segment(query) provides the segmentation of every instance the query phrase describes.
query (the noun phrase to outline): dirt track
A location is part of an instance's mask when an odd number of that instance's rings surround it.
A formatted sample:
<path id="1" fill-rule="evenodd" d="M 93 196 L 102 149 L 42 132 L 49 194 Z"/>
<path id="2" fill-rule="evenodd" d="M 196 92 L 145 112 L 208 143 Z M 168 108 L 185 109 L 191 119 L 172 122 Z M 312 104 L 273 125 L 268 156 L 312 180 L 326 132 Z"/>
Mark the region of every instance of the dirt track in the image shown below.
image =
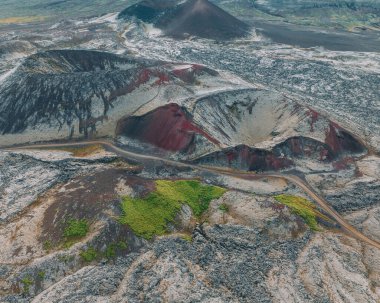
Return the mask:
<path id="1" fill-rule="evenodd" d="M 180 167 L 188 167 L 202 171 L 205 171 L 220 175 L 230 176 L 247 180 L 270 178 L 277 178 L 284 179 L 294 184 L 306 193 L 328 214 L 345 230 L 347 234 L 374 247 L 380 249 L 380 243 L 369 238 L 347 222 L 341 215 L 332 208 L 324 198 L 319 196 L 308 184 L 297 176 L 286 174 L 255 174 L 243 172 L 230 171 L 216 168 L 200 166 L 166 159 L 154 156 L 139 154 L 127 151 L 120 148 L 108 141 L 102 140 L 95 140 L 91 141 L 86 141 L 74 143 L 65 143 L 57 144 L 53 143 L 49 144 L 42 144 L 8 148 L 4 150 L 27 149 L 49 148 L 60 147 L 67 147 L 91 145 L 96 144 L 100 144 L 107 147 L 118 155 L 132 159 L 139 160 L 155 160 L 175 166 Z"/>

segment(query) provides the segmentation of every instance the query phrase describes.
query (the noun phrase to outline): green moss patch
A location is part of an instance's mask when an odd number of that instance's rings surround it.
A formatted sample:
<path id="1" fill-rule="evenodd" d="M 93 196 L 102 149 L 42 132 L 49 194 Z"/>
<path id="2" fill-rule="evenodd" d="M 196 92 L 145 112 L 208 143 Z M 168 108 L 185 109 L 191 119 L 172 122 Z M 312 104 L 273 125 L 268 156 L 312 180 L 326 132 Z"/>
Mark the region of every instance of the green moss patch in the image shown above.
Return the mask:
<path id="1" fill-rule="evenodd" d="M 79 220 L 71 219 L 68 222 L 66 227 L 64 231 L 64 236 L 67 238 L 81 238 L 86 236 L 88 232 L 89 228 L 89 225 L 86 219 Z"/>
<path id="2" fill-rule="evenodd" d="M 218 207 L 221 212 L 226 213 L 229 211 L 229 208 L 227 204 L 223 203 L 224 204 L 219 205 L 219 207 Z"/>
<path id="3" fill-rule="evenodd" d="M 128 247 L 126 242 L 120 241 L 116 243 L 112 243 L 107 246 L 105 251 L 103 255 L 108 260 L 115 258 L 118 251 L 126 250 Z"/>
<path id="4" fill-rule="evenodd" d="M 76 220 L 74 219 L 70 219 L 66 224 L 66 226 L 63 233 L 65 242 L 64 240 L 63 247 L 66 248 L 66 249 L 70 247 L 75 243 L 86 236 L 89 230 L 89 224 L 86 219 Z"/>
<path id="5" fill-rule="evenodd" d="M 317 218 L 320 218 L 326 221 L 330 219 L 317 210 L 317 207 L 312 203 L 306 199 L 301 197 L 290 195 L 278 195 L 274 197 L 276 201 L 289 207 L 293 213 L 299 216 L 304 219 L 305 223 L 309 226 L 311 230 L 318 231 L 319 229 L 318 225 Z"/>
<path id="6" fill-rule="evenodd" d="M 109 261 L 115 258 L 119 252 L 120 253 L 128 248 L 128 247 L 127 243 L 123 241 L 118 241 L 120 242 L 114 242 L 107 245 L 104 252 L 101 251 L 91 246 L 86 249 L 87 250 L 82 250 L 79 254 L 83 261 L 87 262 L 91 262 L 97 260 L 98 260 L 104 257 L 105 258 Z"/>
<path id="7" fill-rule="evenodd" d="M 182 234 L 181 237 L 182 239 L 188 242 L 192 242 L 193 238 L 192 239 L 192 235 L 188 234 Z"/>
<path id="8" fill-rule="evenodd" d="M 44 271 L 39 271 L 37 275 L 39 279 L 43 280 L 45 278 L 46 274 Z"/>
<path id="9" fill-rule="evenodd" d="M 30 290 L 30 288 L 33 284 L 34 282 L 32 278 L 33 277 L 28 276 L 21 278 L 21 282 L 23 286 L 23 292 L 24 294 L 28 294 Z"/>
<path id="10" fill-rule="evenodd" d="M 190 206 L 195 216 L 199 218 L 208 208 L 211 201 L 220 197 L 227 191 L 220 187 L 204 185 L 200 182 L 195 180 L 180 180 L 178 181 L 156 180 L 156 190 L 144 198 L 139 198 L 123 197 L 122 208 L 123 213 L 120 219 L 121 223 L 129 225 L 136 235 L 140 236 L 146 239 L 150 239 L 157 235 L 162 235 L 168 232 L 167 227 L 169 222 L 174 223 L 174 219 L 180 209 L 182 204 L 186 204 Z"/>
<path id="11" fill-rule="evenodd" d="M 89 247 L 88 249 L 81 251 L 80 255 L 84 261 L 88 262 L 92 262 L 93 261 L 98 257 L 98 253 L 97 252 L 93 247 Z"/>

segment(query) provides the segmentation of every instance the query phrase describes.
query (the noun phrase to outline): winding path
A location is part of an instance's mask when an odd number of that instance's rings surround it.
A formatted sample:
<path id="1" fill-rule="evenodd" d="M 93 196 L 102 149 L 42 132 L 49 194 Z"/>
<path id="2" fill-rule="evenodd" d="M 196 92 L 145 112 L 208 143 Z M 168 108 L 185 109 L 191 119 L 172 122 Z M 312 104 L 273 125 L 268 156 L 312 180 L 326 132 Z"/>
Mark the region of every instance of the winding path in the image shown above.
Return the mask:
<path id="1" fill-rule="evenodd" d="M 137 160 L 149 160 L 160 161 L 167 164 L 178 167 L 186 167 L 201 171 L 209 172 L 220 175 L 229 176 L 246 180 L 256 180 L 266 178 L 274 178 L 283 179 L 294 184 L 306 193 L 328 214 L 351 236 L 372 246 L 380 249 L 380 243 L 371 239 L 358 230 L 342 217 L 338 212 L 334 210 L 324 198 L 320 196 L 302 179 L 294 175 L 276 173 L 264 174 L 256 174 L 244 172 L 231 171 L 219 168 L 200 166 L 191 164 L 148 155 L 134 153 L 123 149 L 106 140 L 92 140 L 90 141 L 86 141 L 71 143 L 57 143 L 39 144 L 15 147 L 7 148 L 2 149 L 6 151 L 10 151 L 20 149 L 56 148 L 59 147 L 87 146 L 88 145 L 101 144 L 118 155 L 124 157 Z"/>

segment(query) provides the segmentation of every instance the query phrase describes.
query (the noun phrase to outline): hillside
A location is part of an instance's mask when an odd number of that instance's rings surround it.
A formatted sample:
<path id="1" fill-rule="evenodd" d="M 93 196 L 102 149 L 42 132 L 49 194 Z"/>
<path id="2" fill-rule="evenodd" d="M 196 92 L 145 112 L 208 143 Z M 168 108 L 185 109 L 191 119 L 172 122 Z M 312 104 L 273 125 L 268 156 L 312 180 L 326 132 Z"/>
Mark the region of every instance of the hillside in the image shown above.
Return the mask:
<path id="1" fill-rule="evenodd" d="M 151 23 L 158 28 L 162 30 L 165 35 L 177 38 L 183 38 L 191 36 L 219 40 L 226 40 L 244 36 L 248 33 L 249 27 L 244 23 L 207 0 L 168 1 L 151 1 L 143 1 L 126 9 L 119 14 L 119 18 L 135 17 L 147 23 Z"/>

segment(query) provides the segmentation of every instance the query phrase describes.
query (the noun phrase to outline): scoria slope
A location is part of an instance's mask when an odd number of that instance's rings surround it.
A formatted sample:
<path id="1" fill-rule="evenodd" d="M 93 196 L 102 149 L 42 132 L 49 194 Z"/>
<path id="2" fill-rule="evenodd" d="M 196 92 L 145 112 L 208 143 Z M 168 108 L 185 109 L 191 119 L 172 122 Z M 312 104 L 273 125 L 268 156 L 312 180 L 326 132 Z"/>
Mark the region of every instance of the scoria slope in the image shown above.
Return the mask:
<path id="1" fill-rule="evenodd" d="M 146 23 L 151 23 L 158 28 L 162 30 L 165 35 L 177 38 L 185 38 L 191 36 L 219 40 L 226 40 L 246 36 L 250 27 L 244 23 L 207 0 L 168 1 L 149 0 L 151 1 L 144 1 L 127 8 L 119 14 L 119 18 L 135 17 Z"/>

